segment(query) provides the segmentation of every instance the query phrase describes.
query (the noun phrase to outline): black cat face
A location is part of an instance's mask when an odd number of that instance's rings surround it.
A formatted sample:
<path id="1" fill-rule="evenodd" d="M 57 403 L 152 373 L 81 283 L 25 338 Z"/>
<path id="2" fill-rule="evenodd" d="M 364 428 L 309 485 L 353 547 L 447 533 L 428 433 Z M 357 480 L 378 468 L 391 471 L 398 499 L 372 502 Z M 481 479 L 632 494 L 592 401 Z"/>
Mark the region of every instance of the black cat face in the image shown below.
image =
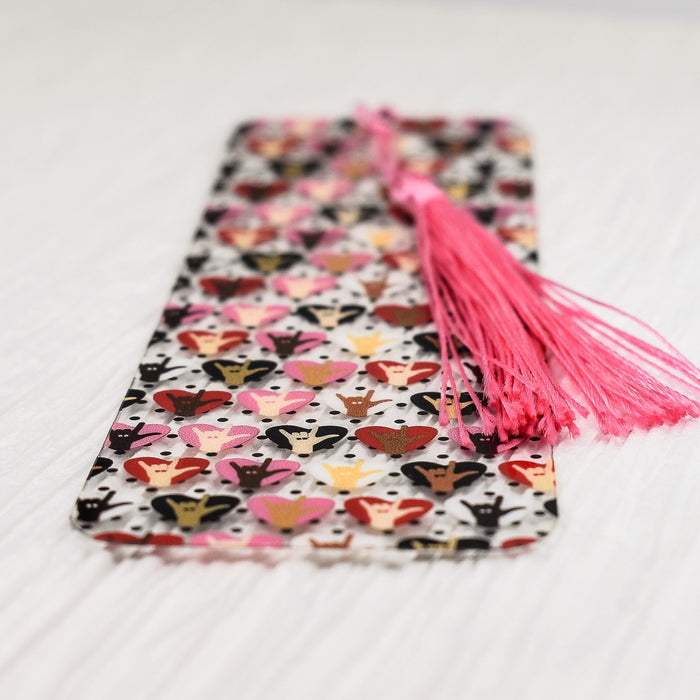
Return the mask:
<path id="1" fill-rule="evenodd" d="M 152 500 L 151 505 L 156 512 L 160 513 L 164 520 L 175 520 L 178 526 L 184 530 L 188 530 L 205 522 L 217 521 L 238 505 L 240 498 L 226 495 L 211 495 L 205 494 L 198 498 L 175 493 L 158 497 Z"/>
<path id="2" fill-rule="evenodd" d="M 417 461 L 403 464 L 400 471 L 411 480 L 415 485 L 428 487 L 438 494 L 448 494 L 458 489 L 471 485 L 485 473 L 486 465 L 471 461 L 451 461 L 447 463 L 424 461 Z"/>
<path id="3" fill-rule="evenodd" d="M 279 447 L 292 450 L 295 454 L 303 455 L 331 448 L 348 433 L 348 429 L 338 426 L 315 426 L 311 428 L 288 425 L 269 428 L 265 433 L 267 437 Z"/>

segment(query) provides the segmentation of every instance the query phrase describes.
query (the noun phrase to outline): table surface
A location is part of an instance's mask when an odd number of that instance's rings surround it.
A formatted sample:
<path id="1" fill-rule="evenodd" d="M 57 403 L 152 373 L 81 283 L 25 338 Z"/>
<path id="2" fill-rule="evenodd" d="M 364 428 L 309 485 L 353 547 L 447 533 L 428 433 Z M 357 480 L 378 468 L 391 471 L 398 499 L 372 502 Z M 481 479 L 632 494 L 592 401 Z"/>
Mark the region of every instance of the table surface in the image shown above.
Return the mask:
<path id="1" fill-rule="evenodd" d="M 265 698 L 682 699 L 699 697 L 700 478 L 698 421 L 613 442 L 597 440 L 592 430 L 558 448 L 559 523 L 550 539 L 526 555 L 461 562 L 414 562 L 398 566 L 341 562 L 326 567 L 301 558 L 270 564 L 253 558 L 236 562 L 206 555 L 191 559 L 113 554 L 71 530 L 67 516 L 155 324 L 197 219 L 228 131 L 241 118 L 268 114 L 337 115 L 359 102 L 393 105 L 403 112 L 508 115 L 522 119 L 535 134 L 543 273 L 641 316 L 700 363 L 699 280 L 700 28 L 697 18 L 530 9 L 451 2 L 309 2 L 89 2 L 85 1 L 3 3 L 0 40 L 2 280 L 2 500 L 0 507 L 0 682 L 7 698 L 171 698 L 206 697 Z"/>

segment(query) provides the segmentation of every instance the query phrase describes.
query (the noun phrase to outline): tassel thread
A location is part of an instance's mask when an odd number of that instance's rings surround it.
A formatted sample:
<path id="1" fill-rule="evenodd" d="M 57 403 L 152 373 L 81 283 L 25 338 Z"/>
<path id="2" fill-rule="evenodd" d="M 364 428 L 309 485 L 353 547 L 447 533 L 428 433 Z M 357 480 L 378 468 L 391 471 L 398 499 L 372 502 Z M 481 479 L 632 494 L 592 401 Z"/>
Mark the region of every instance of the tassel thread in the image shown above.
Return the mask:
<path id="1" fill-rule="evenodd" d="M 463 446 L 474 448 L 469 434 L 479 430 L 486 435 L 497 435 L 502 451 L 529 437 L 539 437 L 553 445 L 564 430 L 577 437 L 576 417 L 593 414 L 603 435 L 625 436 L 635 429 L 676 423 L 685 417 L 700 417 L 700 402 L 669 386 L 662 377 L 697 394 L 700 390 L 700 370 L 645 323 L 607 304 L 599 302 L 531 271 L 514 258 L 499 240 L 466 211 L 457 208 L 431 180 L 400 168 L 392 113 L 385 111 L 374 113 L 360 107 L 357 118 L 373 139 L 376 166 L 382 175 L 394 203 L 408 210 L 414 217 L 421 270 L 438 336 L 443 370 L 440 415 L 440 424 L 448 424 L 447 398 L 466 391 L 474 402 L 481 427 L 466 426 L 458 410 L 455 436 Z M 576 300 L 592 303 L 636 322 L 666 348 L 662 349 L 602 320 Z M 459 360 L 460 344 L 468 349 L 483 376 L 483 399 L 474 389 L 463 362 Z M 562 370 L 573 389 L 567 392 L 555 376 L 553 366 Z"/>

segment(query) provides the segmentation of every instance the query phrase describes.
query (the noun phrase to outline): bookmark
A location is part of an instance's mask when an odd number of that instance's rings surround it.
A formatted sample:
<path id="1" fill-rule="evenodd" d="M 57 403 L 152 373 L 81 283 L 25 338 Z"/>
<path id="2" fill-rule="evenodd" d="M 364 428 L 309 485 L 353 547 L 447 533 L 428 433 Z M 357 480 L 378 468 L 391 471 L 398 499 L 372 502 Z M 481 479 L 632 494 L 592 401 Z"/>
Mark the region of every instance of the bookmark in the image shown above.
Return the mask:
<path id="1" fill-rule="evenodd" d="M 303 550 L 392 550 L 485 554 L 533 544 L 550 533 L 557 516 L 553 447 L 535 433 L 509 442 L 481 429 L 479 406 L 485 401 L 483 369 L 458 338 L 450 346 L 448 362 L 469 384 L 444 386 L 445 352 L 421 271 L 414 216 L 388 198 L 387 183 L 376 169 L 376 143 L 367 128 L 353 119 L 303 120 L 256 120 L 240 126 L 233 135 L 193 241 L 159 323 L 77 501 L 71 520 L 79 530 L 98 541 L 129 544 L 230 548 L 293 548 Z M 429 177 L 458 210 L 468 213 L 531 270 L 537 262 L 531 153 L 528 136 L 518 125 L 506 120 L 394 118 L 396 156 L 404 170 Z"/>

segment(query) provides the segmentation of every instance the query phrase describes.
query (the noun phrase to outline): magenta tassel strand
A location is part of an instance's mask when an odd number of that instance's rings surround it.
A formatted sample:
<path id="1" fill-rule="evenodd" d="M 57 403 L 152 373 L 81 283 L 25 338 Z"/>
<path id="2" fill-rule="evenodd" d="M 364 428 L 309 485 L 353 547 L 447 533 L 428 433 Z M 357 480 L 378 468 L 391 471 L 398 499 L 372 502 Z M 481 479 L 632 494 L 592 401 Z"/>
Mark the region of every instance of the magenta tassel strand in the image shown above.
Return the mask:
<path id="1" fill-rule="evenodd" d="M 446 398 L 466 391 L 474 402 L 480 422 L 478 427 L 465 426 L 457 411 L 457 435 L 463 446 L 472 447 L 469 432 L 497 433 L 502 449 L 535 435 L 554 445 L 565 430 L 574 436 L 579 434 L 575 418 L 592 413 L 604 435 L 625 436 L 636 428 L 648 428 L 700 416 L 700 402 L 665 383 L 664 378 L 696 395 L 700 392 L 700 370 L 647 325 L 632 316 L 532 272 L 513 257 L 503 244 L 468 212 L 456 207 L 430 179 L 401 169 L 395 145 L 396 136 L 389 111 L 373 112 L 360 108 L 357 118 L 373 139 L 376 167 L 385 179 L 392 201 L 413 214 L 424 283 L 438 334 L 443 371 L 440 422 L 448 424 Z M 666 348 L 662 349 L 604 321 L 577 302 L 577 297 L 635 321 Z M 484 400 L 476 393 L 459 355 L 458 343 L 468 349 L 483 375 Z M 571 390 L 565 390 L 552 369 L 564 374 Z"/>

